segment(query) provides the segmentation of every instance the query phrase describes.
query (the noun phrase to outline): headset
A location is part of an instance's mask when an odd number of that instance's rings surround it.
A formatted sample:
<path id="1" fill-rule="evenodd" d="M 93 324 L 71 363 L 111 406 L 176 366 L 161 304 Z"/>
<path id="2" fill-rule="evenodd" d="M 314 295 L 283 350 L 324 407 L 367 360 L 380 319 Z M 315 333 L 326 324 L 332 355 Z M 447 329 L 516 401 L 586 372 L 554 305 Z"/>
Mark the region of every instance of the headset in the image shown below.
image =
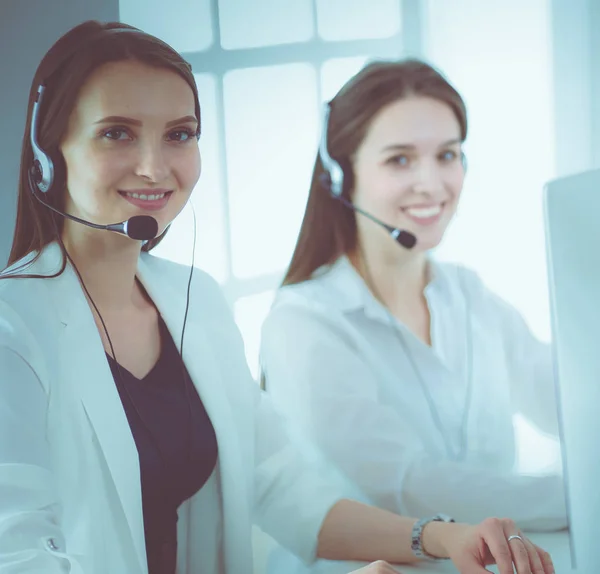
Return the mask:
<path id="1" fill-rule="evenodd" d="M 43 205 L 57 214 L 80 224 L 96 229 L 119 233 L 132 239 L 147 242 L 156 237 L 158 230 L 158 223 L 155 218 L 145 215 L 134 216 L 123 222 L 105 225 L 97 224 L 66 213 L 50 205 L 43 197 L 51 193 L 55 180 L 55 168 L 51 157 L 40 147 L 38 138 L 40 119 L 40 111 L 46 87 L 43 81 L 38 87 L 33 103 L 31 119 L 30 138 L 33 154 L 33 162 L 28 171 L 28 183 L 33 196 Z M 118 370 L 120 380 L 139 419 L 152 441 L 166 470 L 168 467 L 162 452 L 131 396 L 127 388 L 108 330 L 100 312 L 89 292 L 77 267 L 64 246 L 57 227 L 55 227 L 58 240 L 62 247 L 66 257 L 71 264 L 84 290 L 100 320 Z M 193 427 L 190 396 L 187 381 L 188 376 L 183 358 L 183 345 L 190 300 L 190 293 L 195 261 L 196 237 L 196 219 L 194 211 L 193 245 L 191 266 L 187 286 L 185 310 L 179 349 L 182 371 L 182 379 L 188 407 L 189 429 L 188 460 L 191 461 L 193 440 Z M 105 32 L 140 32 L 135 29 L 114 29 Z M 58 68 L 63 65 L 69 57 L 65 57 Z"/>

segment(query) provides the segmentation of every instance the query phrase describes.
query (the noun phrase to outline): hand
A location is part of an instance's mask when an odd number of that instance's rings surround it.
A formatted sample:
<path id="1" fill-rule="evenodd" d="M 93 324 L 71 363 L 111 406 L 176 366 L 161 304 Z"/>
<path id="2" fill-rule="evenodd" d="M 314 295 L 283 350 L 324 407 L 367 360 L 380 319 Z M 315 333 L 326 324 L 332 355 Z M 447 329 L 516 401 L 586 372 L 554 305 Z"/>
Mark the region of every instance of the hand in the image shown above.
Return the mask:
<path id="1" fill-rule="evenodd" d="M 517 574 L 555 574 L 555 570 L 549 554 L 531 542 L 516 526 L 512 520 L 491 518 L 476 526 L 470 526 L 459 524 L 446 524 L 449 528 L 441 536 L 440 542 L 460 572 L 466 574 L 488 574 L 485 566 L 497 563 L 499 574 L 514 574 L 513 563 L 516 568 Z M 514 535 L 520 536 L 509 541 L 509 537 Z"/>
<path id="2" fill-rule="evenodd" d="M 358 570 L 352 572 L 349 574 L 398 574 L 400 573 L 396 570 L 386 562 L 382 561 L 378 561 L 370 564 Z"/>

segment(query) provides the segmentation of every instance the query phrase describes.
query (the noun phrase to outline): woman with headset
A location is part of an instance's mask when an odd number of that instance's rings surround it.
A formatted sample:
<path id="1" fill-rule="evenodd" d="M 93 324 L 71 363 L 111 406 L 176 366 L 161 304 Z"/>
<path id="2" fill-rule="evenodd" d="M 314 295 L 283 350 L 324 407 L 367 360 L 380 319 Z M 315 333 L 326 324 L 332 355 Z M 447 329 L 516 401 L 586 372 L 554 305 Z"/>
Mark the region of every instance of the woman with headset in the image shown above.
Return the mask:
<path id="1" fill-rule="evenodd" d="M 191 67 L 166 43 L 122 23 L 84 22 L 60 38 L 41 61 L 32 84 L 21 162 L 16 227 L 9 263 L 0 280 L 0 573 L 142 574 L 207 573 L 246 574 L 252 570 L 251 526 L 253 521 L 309 564 L 317 557 L 362 561 L 417 562 L 427 555 L 452 559 L 461 572 L 476 572 L 495 560 L 503 573 L 513 572 L 508 539 L 522 540 L 521 552 L 513 557 L 521 574 L 536 566 L 549 574 L 553 564 L 546 553 L 529 543 L 511 520 L 490 519 L 478 526 L 438 521 L 431 525 L 352 501 L 305 463 L 264 394 L 255 385 L 246 366 L 242 342 L 220 290 L 210 277 L 150 255 L 188 199 L 200 175 L 200 105 Z M 364 570 L 373 574 L 392 571 L 386 563 L 377 562 Z"/>
<path id="2" fill-rule="evenodd" d="M 430 252 L 440 243 L 459 203 L 466 167 L 462 146 L 467 136 L 467 113 L 461 96 L 438 71 L 418 60 L 370 63 L 349 81 L 326 107 L 323 134 L 304 217 L 293 258 L 262 331 L 261 360 L 263 380 L 278 409 L 374 504 L 397 513 L 425 518 L 439 511 L 463 521 L 476 522 L 493 515 L 509 515 L 524 528 L 551 530 L 567 526 L 561 475 L 525 476 L 517 474 L 513 416 L 520 412 L 547 434 L 558 434 L 550 348 L 534 338 L 520 314 L 488 289 L 474 272 L 459 266 L 437 262 Z"/>

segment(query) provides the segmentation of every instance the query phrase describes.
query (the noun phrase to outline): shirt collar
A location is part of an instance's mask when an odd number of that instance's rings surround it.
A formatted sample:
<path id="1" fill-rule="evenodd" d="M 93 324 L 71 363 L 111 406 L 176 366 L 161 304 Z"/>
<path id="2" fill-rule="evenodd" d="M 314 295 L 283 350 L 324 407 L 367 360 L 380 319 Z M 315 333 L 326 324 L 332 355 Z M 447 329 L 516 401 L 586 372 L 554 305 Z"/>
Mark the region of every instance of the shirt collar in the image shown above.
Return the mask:
<path id="1" fill-rule="evenodd" d="M 369 316 L 387 321 L 388 313 L 367 286 L 365 282 L 345 254 L 332 264 L 321 267 L 313 275 L 313 280 L 322 285 L 327 292 L 335 296 L 331 298 L 341 311 L 347 313 L 361 309 Z M 425 290 L 425 296 L 427 300 L 433 292 L 438 290 L 442 283 L 442 274 L 439 264 L 431 258 L 428 258 L 428 262 L 430 278 Z"/>

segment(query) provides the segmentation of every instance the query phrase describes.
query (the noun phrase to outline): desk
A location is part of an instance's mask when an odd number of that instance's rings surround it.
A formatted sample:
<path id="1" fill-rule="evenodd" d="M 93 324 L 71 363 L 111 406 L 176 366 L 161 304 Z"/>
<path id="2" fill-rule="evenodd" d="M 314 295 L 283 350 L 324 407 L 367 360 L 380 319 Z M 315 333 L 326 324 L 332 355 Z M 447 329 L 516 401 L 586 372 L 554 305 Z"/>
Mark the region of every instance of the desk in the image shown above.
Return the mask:
<path id="1" fill-rule="evenodd" d="M 567 531 L 550 533 L 528 533 L 528 538 L 551 554 L 557 574 L 571 574 L 576 572 L 571 567 L 569 537 Z M 403 574 L 456 574 L 457 571 L 449 560 L 448 562 L 426 563 L 424 562 L 414 566 L 398 566 L 397 571 Z M 318 568 L 314 569 L 310 574 L 346 574 L 365 565 L 363 563 L 328 561 L 320 561 Z M 497 569 L 493 567 L 488 567 L 491 572 L 497 573 Z"/>

